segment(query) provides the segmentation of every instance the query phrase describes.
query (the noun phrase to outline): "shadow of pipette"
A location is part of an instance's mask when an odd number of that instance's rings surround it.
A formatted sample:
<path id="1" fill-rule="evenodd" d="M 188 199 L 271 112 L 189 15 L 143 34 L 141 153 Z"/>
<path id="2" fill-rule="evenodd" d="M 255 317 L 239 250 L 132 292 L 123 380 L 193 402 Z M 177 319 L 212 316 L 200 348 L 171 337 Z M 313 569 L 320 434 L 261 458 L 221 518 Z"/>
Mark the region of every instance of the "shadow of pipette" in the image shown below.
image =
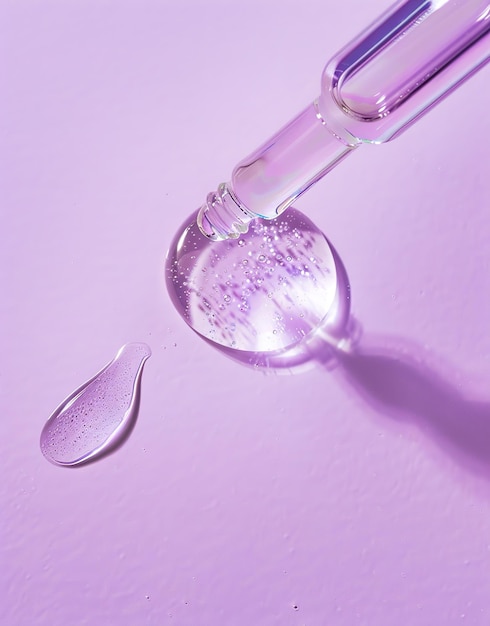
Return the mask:
<path id="1" fill-rule="evenodd" d="M 254 289 L 253 307 L 242 287 L 250 282 L 243 274 L 233 252 L 238 248 L 230 245 L 219 248 L 219 260 L 225 264 L 227 274 L 235 271 L 238 292 L 233 292 L 234 306 L 225 307 L 215 293 L 219 273 L 195 291 L 202 296 L 201 289 L 207 291 L 199 309 L 191 299 L 189 284 L 199 257 L 203 273 L 208 267 L 215 267 L 208 258 L 218 244 L 211 243 L 197 230 L 194 214 L 171 245 L 166 264 L 167 287 L 172 300 L 184 319 L 202 339 L 235 361 L 270 372 L 286 372 L 315 367 L 334 369 L 337 380 L 352 390 L 377 412 L 397 421 L 403 420 L 414 423 L 460 463 L 490 478 L 490 401 L 480 401 L 471 397 L 451 381 L 450 370 L 435 357 L 418 346 L 393 338 L 361 338 L 360 326 L 350 314 L 350 285 L 342 260 L 332 245 L 328 243 L 331 255 L 327 269 L 335 272 L 337 286 L 327 314 L 319 324 L 298 341 L 285 342 L 284 348 L 255 351 L 259 334 L 256 325 L 258 317 L 250 317 L 249 310 L 269 312 L 268 288 Z M 310 232 L 310 237 L 301 239 L 301 252 L 307 260 L 311 255 L 310 245 L 317 244 L 323 256 L 326 237 L 298 211 L 290 207 L 287 220 L 280 215 L 276 223 L 288 226 L 287 230 L 276 229 L 269 253 L 277 271 L 280 267 L 276 249 L 280 242 L 286 253 L 290 245 L 288 232 Z M 296 326 L 300 321 L 289 304 L 283 311 L 284 298 L 274 303 L 284 325 L 284 336 L 292 339 L 297 336 Z M 251 260 L 260 254 L 265 244 L 262 229 L 252 230 L 241 238 L 248 247 Z M 238 349 L 226 334 L 209 335 L 210 321 L 212 329 L 228 329 L 232 322 L 240 325 L 242 347 Z M 301 308 L 308 299 L 301 296 L 302 279 L 294 285 L 295 301 Z M 317 278 L 326 275 L 318 272 L 309 276 L 306 291 Z M 248 305 L 237 319 L 236 311 L 243 299 Z M 258 272 L 260 268 L 247 260 L 247 272 Z M 287 276 L 290 288 L 297 277 L 293 270 Z M 269 275 L 269 284 L 276 284 Z M 196 325 L 194 317 L 203 323 Z"/>
<path id="2" fill-rule="evenodd" d="M 378 414 L 395 422 L 405 422 L 414 424 L 459 465 L 490 480 L 490 400 L 477 399 L 464 392 L 454 380 L 451 368 L 438 357 L 424 348 L 400 338 L 361 336 L 361 326 L 352 317 L 347 321 L 342 338 L 338 325 L 336 329 L 337 335 L 334 339 L 322 328 L 295 352 L 290 351 L 286 358 L 269 360 L 269 356 L 256 354 L 249 358 L 248 365 L 259 366 L 263 371 L 288 372 L 292 373 L 320 366 L 334 375 L 336 381 L 345 387 L 348 393 L 352 395 L 352 391 Z M 220 347 L 223 352 L 235 360 L 246 362 L 242 355 L 237 360 L 237 353 Z"/>
<path id="3" fill-rule="evenodd" d="M 363 348 L 360 343 L 349 351 L 337 350 L 336 355 L 339 366 L 337 370 L 340 380 L 350 389 L 354 389 L 361 398 L 378 413 L 399 421 L 411 421 L 430 436 L 439 446 L 461 465 L 490 479 L 490 402 L 472 399 L 427 362 L 434 358 L 421 348 L 415 345 L 393 347 L 394 341 L 386 339 L 379 340 L 379 347 Z M 326 348 L 330 358 L 332 348 L 329 344 Z M 380 347 L 389 341 L 391 347 Z M 321 351 L 315 356 L 321 359 Z"/>

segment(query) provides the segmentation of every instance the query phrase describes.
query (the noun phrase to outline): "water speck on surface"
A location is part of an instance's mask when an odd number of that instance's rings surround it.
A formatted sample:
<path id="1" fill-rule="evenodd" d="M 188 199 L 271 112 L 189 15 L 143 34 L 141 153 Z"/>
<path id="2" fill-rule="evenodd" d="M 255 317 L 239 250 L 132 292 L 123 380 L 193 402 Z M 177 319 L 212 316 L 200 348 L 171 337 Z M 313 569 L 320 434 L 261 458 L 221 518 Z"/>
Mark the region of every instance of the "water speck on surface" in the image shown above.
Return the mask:
<path id="1" fill-rule="evenodd" d="M 151 354 L 150 348 L 144 343 L 129 343 L 121 348 L 114 359 L 93 378 L 85 383 L 66 399 L 62 403 L 49 418 L 42 431 L 40 441 L 41 451 L 48 460 L 55 464 L 63 466 L 76 466 L 98 458 L 119 446 L 126 438 L 135 422 L 138 410 L 140 381 L 144 364 Z"/>

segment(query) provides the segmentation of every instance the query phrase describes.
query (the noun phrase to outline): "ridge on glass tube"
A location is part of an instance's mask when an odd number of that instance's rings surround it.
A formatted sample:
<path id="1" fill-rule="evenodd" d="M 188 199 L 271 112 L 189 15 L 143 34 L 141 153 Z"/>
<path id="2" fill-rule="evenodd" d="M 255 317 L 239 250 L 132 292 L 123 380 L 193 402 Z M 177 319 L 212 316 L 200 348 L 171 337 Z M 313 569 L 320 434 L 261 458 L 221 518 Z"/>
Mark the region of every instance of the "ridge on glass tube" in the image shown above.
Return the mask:
<path id="1" fill-rule="evenodd" d="M 209 194 L 197 217 L 198 226 L 203 234 L 213 240 L 236 238 L 246 231 L 251 220 L 259 217 L 270 219 L 277 217 L 302 194 L 363 143 L 382 143 L 395 138 L 475 72 L 483 67 L 490 59 L 490 6 L 488 0 L 403 0 L 396 3 L 330 61 L 323 72 L 320 96 L 282 129 L 234 168 L 230 181 L 220 185 L 217 191 Z"/>
<path id="2" fill-rule="evenodd" d="M 139 387 L 144 364 L 151 354 L 150 348 L 144 343 L 130 343 L 123 346 L 111 362 L 63 401 L 50 417 L 43 428 L 40 441 L 41 451 L 48 460 L 57 465 L 66 466 L 77 466 L 102 456 L 122 444 L 133 427 L 137 414 L 139 403 Z"/>

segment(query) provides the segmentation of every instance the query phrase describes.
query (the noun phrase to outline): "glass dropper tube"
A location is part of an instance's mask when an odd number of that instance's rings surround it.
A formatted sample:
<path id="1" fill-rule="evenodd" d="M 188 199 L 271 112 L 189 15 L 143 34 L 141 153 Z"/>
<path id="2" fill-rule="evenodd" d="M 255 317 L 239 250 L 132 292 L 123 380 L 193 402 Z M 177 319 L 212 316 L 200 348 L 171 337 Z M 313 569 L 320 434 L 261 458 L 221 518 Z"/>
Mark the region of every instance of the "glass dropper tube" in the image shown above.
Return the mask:
<path id="1" fill-rule="evenodd" d="M 234 168 L 230 182 L 221 184 L 216 192 L 210 193 L 198 213 L 197 222 L 202 233 L 212 240 L 235 238 L 247 231 L 249 222 L 258 217 L 269 219 L 277 217 L 302 194 L 363 143 L 382 143 L 395 138 L 490 60 L 490 4 L 488 0 L 403 0 L 396 3 L 330 61 L 323 72 L 320 96 L 282 129 Z"/>

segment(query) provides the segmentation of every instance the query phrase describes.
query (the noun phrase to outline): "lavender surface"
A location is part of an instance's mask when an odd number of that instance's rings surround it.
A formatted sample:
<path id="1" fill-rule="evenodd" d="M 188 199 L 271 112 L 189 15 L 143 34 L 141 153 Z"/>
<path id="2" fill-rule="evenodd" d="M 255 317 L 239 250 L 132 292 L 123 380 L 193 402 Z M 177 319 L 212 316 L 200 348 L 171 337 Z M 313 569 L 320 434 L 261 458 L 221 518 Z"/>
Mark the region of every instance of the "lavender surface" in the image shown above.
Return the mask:
<path id="1" fill-rule="evenodd" d="M 260 373 L 227 358 L 192 332 L 173 307 L 165 288 L 165 253 L 178 228 L 237 162 L 317 96 L 323 63 L 390 3 L 279 2 L 249 3 L 88 0 L 31 2 L 5 0 L 0 6 L 2 101 L 0 156 L 2 243 L 0 247 L 2 355 L 0 370 L 1 439 L 2 443 L 0 613 L 1 626 L 162 625 L 194 626 L 411 625 L 455 624 L 488 625 L 490 618 L 490 271 L 487 140 L 490 134 L 487 67 L 401 137 L 386 146 L 365 146 L 296 203 L 336 246 L 351 281 L 353 315 L 364 328 L 358 354 L 330 370 L 319 363 L 305 373 Z M 46 462 L 39 450 L 39 432 L 54 407 L 128 341 L 145 341 L 154 353 L 145 367 L 138 421 L 129 441 L 115 454 L 78 470 L 66 471 Z"/>

